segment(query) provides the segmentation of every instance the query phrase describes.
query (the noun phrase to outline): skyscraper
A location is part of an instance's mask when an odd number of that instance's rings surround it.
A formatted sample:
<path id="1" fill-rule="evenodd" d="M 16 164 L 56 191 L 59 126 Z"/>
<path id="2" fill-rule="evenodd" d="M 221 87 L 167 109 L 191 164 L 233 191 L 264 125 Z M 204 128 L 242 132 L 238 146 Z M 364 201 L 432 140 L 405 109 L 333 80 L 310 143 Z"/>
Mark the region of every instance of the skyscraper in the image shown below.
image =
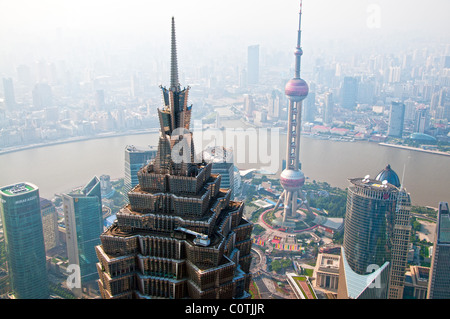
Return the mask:
<path id="1" fill-rule="evenodd" d="M 220 174 L 221 178 L 220 188 L 231 189 L 231 199 L 234 199 L 235 190 L 234 173 L 233 149 L 228 149 L 222 146 L 218 146 L 214 147 L 210 147 L 204 150 L 203 155 L 206 162 L 212 162 L 212 174 Z"/>
<path id="2" fill-rule="evenodd" d="M 269 118 L 276 121 L 279 117 L 280 115 L 281 101 L 281 92 L 274 89 L 270 95 L 268 95 L 268 114 L 267 114 Z"/>
<path id="3" fill-rule="evenodd" d="M 149 160 L 155 157 L 156 153 L 156 149 L 151 147 L 147 149 L 139 148 L 133 145 L 127 145 L 125 149 L 125 173 L 124 182 L 126 193 L 127 193 L 134 187 L 138 184 L 138 178 L 137 173 L 143 166 L 147 164 Z"/>
<path id="4" fill-rule="evenodd" d="M 211 299 L 249 298 L 251 251 L 252 242 L 250 238 L 253 226 L 242 217 L 244 203 L 230 200 L 231 190 L 220 188 L 221 175 L 211 173 L 213 163 L 207 163 L 195 153 L 190 125 L 191 106 L 187 105 L 189 88 L 181 89 L 178 79 L 178 73 L 174 19 L 172 19 L 171 75 L 169 89 L 161 86 L 164 106 L 158 112 L 161 128 L 156 157 L 138 171 L 139 184 L 128 193 L 129 203 L 117 213 L 117 221 L 101 235 L 101 245 L 96 247 L 98 259 L 99 286 L 102 298 L 131 298 L 146 299 L 159 298 L 176 299 L 180 298 Z"/>
<path id="5" fill-rule="evenodd" d="M 334 101 L 332 92 L 326 92 L 324 96 L 324 109 L 323 120 L 324 124 L 332 124 L 333 120 L 334 112 Z"/>
<path id="6" fill-rule="evenodd" d="M 58 221 L 58 217 L 57 213 L 56 208 L 53 203 L 49 200 L 44 198 L 40 198 L 40 207 L 42 219 L 43 231 L 44 236 L 45 246 L 47 252 L 59 245 Z"/>
<path id="7" fill-rule="evenodd" d="M 301 189 L 305 182 L 305 178 L 300 166 L 299 158 L 300 146 L 301 118 L 302 114 L 302 101 L 307 97 L 309 89 L 307 84 L 304 80 L 300 78 L 301 58 L 303 52 L 301 46 L 301 28 L 302 2 L 300 2 L 299 23 L 297 42 L 297 46 L 294 54 L 295 58 L 295 75 L 293 79 L 289 80 L 285 87 L 285 94 L 289 100 L 288 115 L 288 120 L 286 160 L 286 167 L 280 175 L 280 182 L 284 190 L 275 206 L 274 210 L 276 210 L 282 202 L 284 206 L 283 220 L 295 216 L 298 204 L 298 199 L 302 199 L 302 203 L 306 203 L 303 197 Z"/>
<path id="8" fill-rule="evenodd" d="M 0 190 L 0 211 L 5 238 L 8 269 L 11 284 L 14 295 L 18 299 L 45 299 L 49 297 L 48 282 L 46 264 L 45 248 L 40 206 L 39 192 L 38 187 L 30 183 L 25 182 L 3 187 Z"/>
<path id="9" fill-rule="evenodd" d="M 244 109 L 245 115 L 249 117 L 253 117 L 253 112 L 255 109 L 255 103 L 252 95 L 248 94 L 244 94 Z"/>
<path id="10" fill-rule="evenodd" d="M 81 288 L 93 283 L 98 277 L 96 266 L 97 261 L 95 247 L 100 244 L 100 236 L 103 231 L 103 223 L 100 180 L 94 176 L 82 189 L 67 194 L 63 194 L 64 217 L 66 230 L 66 238 L 67 252 L 70 265 L 78 265 L 80 270 L 78 279 L 79 285 L 74 287 L 73 292 L 80 297 Z"/>
<path id="11" fill-rule="evenodd" d="M 435 235 L 433 256 L 432 257 L 427 299 L 450 299 L 450 215 L 448 202 L 440 202 L 439 205 L 437 222 Z"/>
<path id="12" fill-rule="evenodd" d="M 248 84 L 252 85 L 260 83 L 259 82 L 259 45 L 252 45 L 248 47 L 248 75 L 247 73 Z"/>
<path id="13" fill-rule="evenodd" d="M 401 185 L 398 176 L 389 166 L 380 172 L 374 180 L 368 177 L 350 179 L 350 186 L 348 190 L 345 224 L 342 260 L 348 267 L 342 267 L 340 277 L 338 298 L 378 298 L 401 299 L 402 297 L 410 231 L 410 226 L 409 222 L 411 201 L 409 195 Z M 377 278 L 370 278 L 372 270 L 378 271 Z M 372 285 L 373 280 L 377 280 L 376 285 Z"/>
<path id="14" fill-rule="evenodd" d="M 425 133 L 429 128 L 429 123 L 430 119 L 429 112 L 429 108 L 423 106 L 421 107 L 416 108 L 414 119 L 414 132 L 419 133 Z"/>
<path id="15" fill-rule="evenodd" d="M 400 102 L 392 102 L 390 112 L 389 119 L 388 132 L 388 136 L 402 138 L 405 115 L 405 104 L 404 104 Z"/>
<path id="16" fill-rule="evenodd" d="M 341 90 L 341 106 L 344 108 L 353 110 L 356 106 L 357 102 L 358 90 L 358 79 L 354 77 L 345 76 L 344 79 Z"/>
<path id="17" fill-rule="evenodd" d="M 43 109 L 47 107 L 53 106 L 53 100 L 51 86 L 46 83 L 37 83 L 34 87 L 32 91 L 33 105 L 37 110 Z"/>
<path id="18" fill-rule="evenodd" d="M 3 78 L 3 82 L 4 98 L 6 108 L 11 111 L 15 109 L 16 105 L 15 95 L 14 90 L 13 82 L 11 78 Z"/>
<path id="19" fill-rule="evenodd" d="M 303 114 L 303 121 L 306 122 L 314 122 L 316 113 L 316 95 L 315 91 L 310 91 L 312 92 L 309 92 L 307 97 L 304 101 Z"/>

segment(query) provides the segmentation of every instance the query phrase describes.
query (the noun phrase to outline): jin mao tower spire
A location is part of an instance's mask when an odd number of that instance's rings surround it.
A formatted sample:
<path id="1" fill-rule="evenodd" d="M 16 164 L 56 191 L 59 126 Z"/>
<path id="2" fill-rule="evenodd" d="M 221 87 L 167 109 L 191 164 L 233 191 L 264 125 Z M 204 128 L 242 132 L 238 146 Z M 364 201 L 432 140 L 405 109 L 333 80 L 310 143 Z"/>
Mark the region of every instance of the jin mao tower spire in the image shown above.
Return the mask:
<path id="1" fill-rule="evenodd" d="M 98 259 L 99 289 L 103 299 L 129 298 L 146 299 L 164 298 L 169 299 L 248 299 L 251 280 L 250 268 L 252 257 L 251 253 L 252 241 L 251 236 L 253 225 L 243 218 L 244 202 L 231 200 L 232 189 L 221 188 L 221 175 L 212 173 L 212 163 L 204 160 L 193 161 L 194 153 L 192 134 L 189 130 L 191 109 L 187 104 L 189 88 L 181 88 L 178 82 L 178 73 L 174 19 L 172 19 L 171 56 L 171 81 L 169 89 L 161 86 L 163 105 L 159 110 L 160 132 L 156 156 L 140 169 L 137 173 L 139 183 L 127 193 L 129 201 L 117 214 L 117 219 L 101 236 L 101 245 L 95 247 Z"/>

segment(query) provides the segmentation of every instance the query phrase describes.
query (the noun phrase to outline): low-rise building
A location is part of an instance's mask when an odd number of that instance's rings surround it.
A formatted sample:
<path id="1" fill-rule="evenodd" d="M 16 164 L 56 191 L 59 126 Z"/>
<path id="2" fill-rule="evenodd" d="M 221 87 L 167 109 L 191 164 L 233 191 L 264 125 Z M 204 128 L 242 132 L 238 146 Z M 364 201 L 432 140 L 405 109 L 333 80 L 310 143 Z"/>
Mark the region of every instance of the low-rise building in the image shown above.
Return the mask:
<path id="1" fill-rule="evenodd" d="M 421 266 L 411 266 L 409 271 L 405 275 L 404 294 L 403 292 L 404 299 L 426 299 L 428 287 L 429 276 L 430 268 Z"/>
<path id="2" fill-rule="evenodd" d="M 319 253 L 317 259 L 316 266 L 314 269 L 314 273 L 313 277 L 315 278 L 314 285 L 315 288 L 321 288 L 333 292 L 337 292 L 339 279 L 339 268 L 340 256 L 338 255 L 323 253 Z"/>

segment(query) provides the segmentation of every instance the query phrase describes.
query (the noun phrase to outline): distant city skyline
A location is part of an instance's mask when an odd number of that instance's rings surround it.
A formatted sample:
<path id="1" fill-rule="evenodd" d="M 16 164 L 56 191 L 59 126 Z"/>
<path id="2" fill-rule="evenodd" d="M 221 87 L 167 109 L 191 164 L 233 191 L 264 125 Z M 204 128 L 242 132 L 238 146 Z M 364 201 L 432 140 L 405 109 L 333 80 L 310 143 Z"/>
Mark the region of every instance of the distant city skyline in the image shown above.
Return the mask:
<path id="1" fill-rule="evenodd" d="M 186 28 L 180 31 L 180 45 L 189 49 L 179 59 L 210 59 L 244 53 L 248 45 L 259 44 L 262 50 L 273 49 L 290 52 L 295 38 L 285 31 L 296 27 L 296 21 L 292 18 L 298 10 L 298 1 L 292 0 L 280 2 L 267 0 L 263 1 L 248 0 L 244 2 L 232 1 L 213 3 L 201 0 L 187 2 L 172 0 L 161 5 L 153 2 L 137 0 L 127 1 L 62 1 L 48 0 L 38 1 L 1 1 L 0 24 L 0 37 L 2 44 L 0 56 L 4 62 L 0 62 L 0 75 L 12 73 L 9 64 L 22 64 L 27 59 L 66 60 L 86 56 L 104 56 L 105 52 L 118 56 L 139 54 L 141 59 L 163 59 L 168 54 L 163 44 L 169 33 L 160 26 L 171 16 L 175 16 Z M 305 30 L 304 45 L 309 48 L 306 59 L 313 59 L 323 50 L 330 54 L 344 54 L 339 51 L 379 49 L 388 52 L 390 48 L 405 48 L 409 42 L 413 46 L 416 41 L 437 41 L 448 40 L 450 36 L 446 14 L 450 9 L 450 3 L 445 0 L 435 0 L 424 3 L 416 0 L 390 2 L 385 0 L 369 1 L 349 0 L 337 2 L 332 0 L 305 1 L 304 8 L 309 14 L 304 20 Z"/>

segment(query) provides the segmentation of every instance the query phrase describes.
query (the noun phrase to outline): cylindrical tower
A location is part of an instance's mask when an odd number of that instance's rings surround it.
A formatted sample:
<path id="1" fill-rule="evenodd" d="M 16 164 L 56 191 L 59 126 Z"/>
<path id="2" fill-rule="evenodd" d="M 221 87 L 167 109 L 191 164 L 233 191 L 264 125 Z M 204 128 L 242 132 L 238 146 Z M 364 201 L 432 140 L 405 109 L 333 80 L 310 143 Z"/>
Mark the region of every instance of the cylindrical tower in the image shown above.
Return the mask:
<path id="1" fill-rule="evenodd" d="M 357 178 L 349 180 L 351 184 L 348 189 L 343 248 L 344 248 L 348 263 L 353 271 L 362 275 L 368 272 L 367 268 L 371 265 L 376 265 L 380 266 L 385 262 L 391 260 L 391 244 L 395 219 L 396 206 L 398 194 L 398 189 L 391 184 L 372 179 L 367 176 L 366 178 Z"/>
<path id="2" fill-rule="evenodd" d="M 25 182 L 5 186 L 0 188 L 0 215 L 3 225 L 8 270 L 13 293 L 16 299 L 47 299 L 49 296 L 49 289 L 46 265 L 45 244 L 44 239 L 40 203 L 39 190 L 37 186 L 31 183 Z"/>

